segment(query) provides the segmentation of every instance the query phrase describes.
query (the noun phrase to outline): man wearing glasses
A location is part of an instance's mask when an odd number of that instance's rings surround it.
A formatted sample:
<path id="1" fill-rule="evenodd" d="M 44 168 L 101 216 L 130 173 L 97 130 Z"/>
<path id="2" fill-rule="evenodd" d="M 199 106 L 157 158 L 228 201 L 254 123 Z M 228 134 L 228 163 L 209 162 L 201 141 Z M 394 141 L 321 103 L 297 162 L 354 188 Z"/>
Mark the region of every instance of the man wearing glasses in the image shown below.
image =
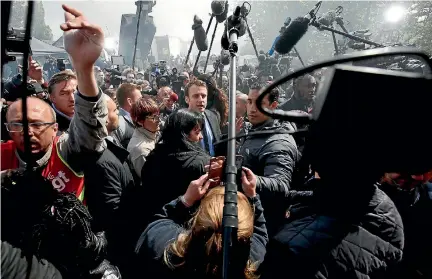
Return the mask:
<path id="1" fill-rule="evenodd" d="M 34 97 L 27 98 L 27 117 L 29 124 L 29 131 L 31 158 L 24 158 L 24 139 L 22 107 L 22 101 L 18 100 L 11 104 L 6 115 L 6 127 L 12 140 L 1 144 L 1 170 L 25 168 L 29 160 L 35 163 L 35 171 L 40 171 L 43 176 L 51 181 L 54 188 L 61 192 L 68 192 L 73 193 L 82 200 L 84 196 L 84 177 L 82 173 L 82 162 L 86 160 L 86 154 L 95 153 L 101 153 L 107 148 L 104 139 L 107 135 L 106 125 L 107 121 L 107 110 L 106 103 L 96 83 L 93 66 L 101 51 L 104 39 L 103 33 L 100 27 L 87 22 L 82 13 L 66 5 L 63 5 L 67 22 L 60 26 L 64 32 L 65 48 L 69 55 L 76 71 L 79 91 L 75 93 L 75 112 L 71 120 L 68 133 L 57 136 L 58 127 L 54 110 L 44 101 Z M 93 34 L 92 40 L 82 40 L 88 33 Z"/>

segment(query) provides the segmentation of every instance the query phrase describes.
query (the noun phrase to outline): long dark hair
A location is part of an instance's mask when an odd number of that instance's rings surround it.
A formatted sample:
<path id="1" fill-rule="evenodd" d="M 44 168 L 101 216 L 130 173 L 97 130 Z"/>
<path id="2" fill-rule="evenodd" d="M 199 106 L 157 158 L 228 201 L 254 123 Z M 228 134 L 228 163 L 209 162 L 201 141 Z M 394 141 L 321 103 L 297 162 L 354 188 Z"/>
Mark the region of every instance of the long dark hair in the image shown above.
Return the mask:
<path id="1" fill-rule="evenodd" d="M 172 153 L 190 151 L 200 151 L 204 152 L 198 144 L 191 142 L 188 138 L 189 133 L 198 126 L 203 130 L 204 128 L 204 117 L 202 114 L 184 109 L 180 109 L 170 115 L 166 121 L 165 126 L 162 132 L 161 137 L 155 149 L 163 148 L 164 150 Z"/>
<path id="2" fill-rule="evenodd" d="M 207 74 L 202 74 L 198 76 L 198 79 L 203 81 L 207 84 L 208 94 L 207 101 L 208 99 L 207 108 L 214 110 L 218 112 L 221 120 L 219 124 L 221 128 L 226 125 L 228 119 L 229 107 L 228 102 L 228 98 L 226 94 L 223 90 L 218 88 L 216 81 L 214 78 Z"/>

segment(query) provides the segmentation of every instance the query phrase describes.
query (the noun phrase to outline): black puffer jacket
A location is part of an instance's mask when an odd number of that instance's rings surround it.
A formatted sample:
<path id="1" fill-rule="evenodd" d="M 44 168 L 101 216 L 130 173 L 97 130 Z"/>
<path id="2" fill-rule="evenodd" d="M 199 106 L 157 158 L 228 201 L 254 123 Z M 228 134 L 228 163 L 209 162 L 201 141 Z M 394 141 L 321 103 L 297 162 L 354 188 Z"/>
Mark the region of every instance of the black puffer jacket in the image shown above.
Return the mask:
<path id="1" fill-rule="evenodd" d="M 267 228 L 270 236 L 278 225 L 285 215 L 285 205 L 283 201 L 290 195 L 290 185 L 295 164 L 299 156 L 295 141 L 291 135 L 287 134 L 287 127 L 281 125 L 272 120 L 269 120 L 261 125 L 250 129 L 246 130 L 247 133 L 262 131 L 270 132 L 266 134 L 251 135 L 244 138 L 240 143 L 239 153 L 244 157 L 243 165 L 251 170 L 257 177 L 257 191 L 260 195 L 267 222 Z"/>
<path id="2" fill-rule="evenodd" d="M 401 218 L 394 204 L 386 194 L 374 186 L 368 193 L 348 189 L 354 193 L 348 193 L 340 198 L 345 200 L 338 203 L 334 197 L 316 191 L 314 195 L 316 199 L 310 206 L 291 209 L 289 219 L 267 246 L 267 254 L 261 270 L 262 275 L 261 279 L 274 278 L 288 278 L 292 279 L 303 278 L 338 279 L 363 278 L 393 278 L 395 268 L 402 258 L 402 253 L 404 242 L 404 234 Z M 282 273 L 287 275 L 281 277 Z"/>

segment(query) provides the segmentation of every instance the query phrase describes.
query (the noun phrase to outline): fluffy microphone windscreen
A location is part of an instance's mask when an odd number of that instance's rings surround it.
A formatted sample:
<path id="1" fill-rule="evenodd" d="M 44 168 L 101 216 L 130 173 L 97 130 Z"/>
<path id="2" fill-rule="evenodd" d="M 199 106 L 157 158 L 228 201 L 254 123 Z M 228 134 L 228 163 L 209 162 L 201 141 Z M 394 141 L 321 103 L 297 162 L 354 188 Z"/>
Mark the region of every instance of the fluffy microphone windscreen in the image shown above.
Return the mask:
<path id="1" fill-rule="evenodd" d="M 195 15 L 194 18 L 194 23 L 192 27 L 192 28 L 194 31 L 194 39 L 197 46 L 198 50 L 202 51 L 206 51 L 208 48 L 208 43 L 207 36 L 204 29 L 202 25 L 202 21 L 199 17 Z"/>
<path id="2" fill-rule="evenodd" d="M 225 2 L 223 1 L 212 1 L 211 6 L 211 8 L 213 15 L 217 16 L 223 14 L 225 10 Z"/>
<path id="3" fill-rule="evenodd" d="M 225 5 L 225 7 L 223 13 L 219 15 L 216 15 L 216 19 L 218 23 L 221 23 L 225 21 L 227 17 L 228 11 L 228 3 L 226 0 Z"/>
<path id="4" fill-rule="evenodd" d="M 307 32 L 310 20 L 308 18 L 300 17 L 292 21 L 290 25 L 286 29 L 280 37 L 275 46 L 275 49 L 278 53 L 283 54 L 289 53 L 291 50 L 305 34 Z"/>

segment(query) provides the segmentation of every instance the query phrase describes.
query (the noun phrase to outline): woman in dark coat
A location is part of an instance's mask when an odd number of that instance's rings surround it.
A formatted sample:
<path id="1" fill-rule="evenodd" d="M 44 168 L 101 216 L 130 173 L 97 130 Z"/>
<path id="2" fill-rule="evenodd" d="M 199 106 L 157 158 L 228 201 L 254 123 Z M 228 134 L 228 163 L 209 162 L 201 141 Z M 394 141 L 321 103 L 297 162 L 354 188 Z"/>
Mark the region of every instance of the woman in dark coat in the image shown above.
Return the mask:
<path id="1" fill-rule="evenodd" d="M 136 249 L 140 265 L 147 264 L 146 273 L 149 278 L 208 278 L 213 279 L 222 278 L 222 261 L 223 257 L 222 246 L 222 234 L 223 230 L 222 221 L 225 187 L 215 187 L 207 192 L 210 185 L 207 175 L 203 175 L 199 179 L 192 181 L 183 195 L 164 206 L 162 214 L 157 215 L 157 220 L 149 225 L 139 239 Z M 248 169 L 248 174 L 243 173 L 242 178 L 243 194 L 239 192 L 237 196 L 238 212 L 237 244 L 233 252 L 231 264 L 234 268 L 232 278 L 253 279 L 257 278 L 256 270 L 264 258 L 266 246 L 268 239 L 263 212 L 259 197 L 256 193 L 256 179 Z M 195 214 L 191 215 L 194 211 L 195 206 L 199 201 L 199 206 Z"/>
<path id="2" fill-rule="evenodd" d="M 202 115 L 198 113 L 189 111 L 186 109 L 182 109 L 170 115 L 166 122 L 159 141 L 156 145 L 154 150 L 148 155 L 141 174 L 143 189 L 145 192 L 146 201 L 142 212 L 146 215 L 146 225 L 152 221 L 151 219 L 154 214 L 159 212 L 163 206 L 185 192 L 190 182 L 200 176 L 206 173 L 205 166 L 210 164 L 210 156 L 200 147 L 199 142 L 203 138 L 201 132 L 204 124 L 204 120 Z"/>

